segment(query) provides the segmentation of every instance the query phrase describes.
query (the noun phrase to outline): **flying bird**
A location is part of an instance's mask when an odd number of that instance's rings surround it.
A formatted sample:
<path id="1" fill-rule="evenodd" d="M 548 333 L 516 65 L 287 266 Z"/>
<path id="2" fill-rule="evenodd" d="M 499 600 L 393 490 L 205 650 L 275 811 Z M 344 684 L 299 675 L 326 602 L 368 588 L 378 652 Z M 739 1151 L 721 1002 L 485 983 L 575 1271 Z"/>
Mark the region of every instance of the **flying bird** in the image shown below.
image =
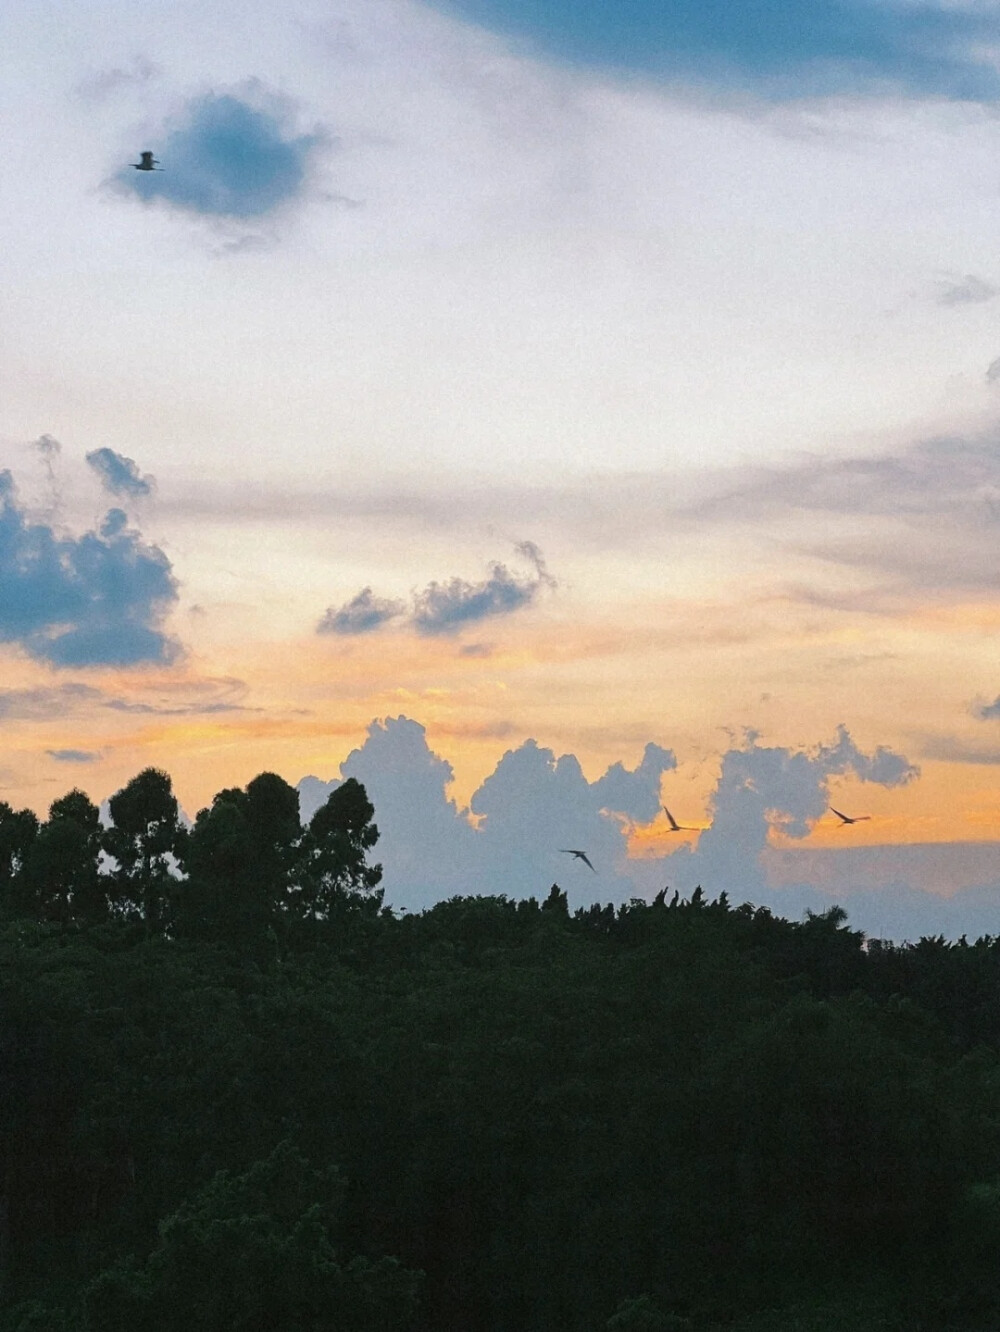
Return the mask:
<path id="1" fill-rule="evenodd" d="M 829 809 L 843 821 L 838 826 L 842 827 L 862 821 L 870 820 L 871 816 L 856 816 L 852 817 L 845 814 L 831 806 L 830 805 Z"/>
<path id="2" fill-rule="evenodd" d="M 140 152 L 140 162 L 131 164 L 136 170 L 145 171 L 162 170 L 152 151 L 147 151 Z"/>
<path id="3" fill-rule="evenodd" d="M 697 831 L 697 829 L 678 824 L 668 808 L 664 804 L 663 808 L 669 822 L 671 832 L 686 831 Z"/>
<path id="4" fill-rule="evenodd" d="M 566 849 L 561 848 L 560 853 L 569 854 L 574 857 L 581 860 L 594 872 L 596 872 L 586 853 L 580 850 Z"/>

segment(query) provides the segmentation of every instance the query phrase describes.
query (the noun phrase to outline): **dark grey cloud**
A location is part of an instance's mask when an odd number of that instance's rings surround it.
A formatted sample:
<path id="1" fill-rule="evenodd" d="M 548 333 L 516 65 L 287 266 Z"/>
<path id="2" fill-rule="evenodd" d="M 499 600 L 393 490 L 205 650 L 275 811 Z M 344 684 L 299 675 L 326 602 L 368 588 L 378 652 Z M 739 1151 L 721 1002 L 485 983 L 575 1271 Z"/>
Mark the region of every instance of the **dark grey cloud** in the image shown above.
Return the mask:
<path id="1" fill-rule="evenodd" d="M 975 710 L 975 715 L 984 720 L 996 719 L 1000 719 L 1000 695 L 991 703 L 978 705 Z"/>
<path id="2" fill-rule="evenodd" d="M 460 633 L 465 627 L 498 616 L 507 615 L 531 604 L 544 587 L 556 587 L 556 581 L 549 573 L 540 550 L 534 542 L 527 541 L 516 544 L 515 551 L 534 569 L 530 575 L 512 572 L 504 563 L 494 562 L 486 579 L 474 584 L 456 576 L 446 583 L 432 582 L 421 591 L 413 593 L 410 610 L 399 600 L 377 598 L 369 586 L 339 608 L 328 607 L 316 630 L 321 634 L 358 635 L 377 630 L 390 621 L 405 616 L 409 625 L 423 636 L 447 636 Z"/>
<path id="3" fill-rule="evenodd" d="M 98 761 L 102 756 L 101 752 L 72 749 L 49 749 L 45 751 L 47 755 L 57 761 L 78 764 L 86 764 Z"/>
<path id="4" fill-rule="evenodd" d="M 406 607 L 403 601 L 375 597 L 371 587 L 367 586 L 353 598 L 338 608 L 328 607 L 317 627 L 317 633 L 351 636 L 369 633 L 405 613 Z"/>
<path id="5" fill-rule="evenodd" d="M 155 486 L 154 478 L 142 474 L 134 460 L 105 447 L 86 453 L 86 462 L 98 474 L 105 489 L 114 495 L 141 498 L 151 494 Z"/>
<path id="6" fill-rule="evenodd" d="M 161 628 L 163 617 L 177 598 L 177 587 L 168 558 L 158 547 L 143 542 L 120 508 L 108 511 L 99 529 L 76 537 L 58 534 L 48 523 L 31 522 L 18 502 L 11 472 L 0 472 L 0 642 L 18 643 L 32 656 L 58 667 L 165 663 L 177 656 L 178 646 Z"/>
<path id="7" fill-rule="evenodd" d="M 488 578 L 475 585 L 455 576 L 446 583 L 432 582 L 415 597 L 412 622 L 418 633 L 430 636 L 458 633 L 468 625 L 491 617 L 508 614 L 530 604 L 535 598 L 541 585 L 538 579 L 519 577 L 501 563 L 494 563 Z"/>
<path id="8" fill-rule="evenodd" d="M 421 592 L 415 595 L 411 622 L 418 633 L 428 636 L 457 634 L 467 626 L 490 618 L 509 614 L 533 603 L 543 588 L 556 586 L 535 543 L 526 541 L 518 544 L 515 551 L 534 567 L 532 575 L 518 575 L 502 563 L 494 562 L 486 579 L 474 584 L 457 577 L 443 583 L 432 582 Z"/>
<path id="9" fill-rule="evenodd" d="M 115 178 L 119 186 L 148 201 L 161 200 L 180 209 L 211 217 L 246 220 L 263 218 L 302 194 L 311 155 L 324 138 L 320 133 L 296 134 L 290 131 L 282 114 L 230 93 L 211 93 L 190 102 L 178 122 L 158 144 L 139 144 L 139 149 L 153 148 L 163 170 L 144 172 L 125 166 Z"/>
<path id="10" fill-rule="evenodd" d="M 997 297 L 998 288 L 987 280 L 972 274 L 967 274 L 961 277 L 941 279 L 936 285 L 935 295 L 936 303 L 944 307 L 987 302 Z"/>

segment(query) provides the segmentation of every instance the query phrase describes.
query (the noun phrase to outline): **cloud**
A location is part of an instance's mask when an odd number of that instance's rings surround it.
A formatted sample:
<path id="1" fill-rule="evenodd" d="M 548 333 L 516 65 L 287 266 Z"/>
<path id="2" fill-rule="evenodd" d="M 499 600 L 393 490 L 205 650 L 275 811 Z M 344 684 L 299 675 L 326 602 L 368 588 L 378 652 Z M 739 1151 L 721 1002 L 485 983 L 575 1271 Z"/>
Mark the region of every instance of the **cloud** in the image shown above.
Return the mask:
<path id="1" fill-rule="evenodd" d="M 78 95 L 85 100 L 99 102 L 123 88 L 133 86 L 142 86 L 159 75 L 160 71 L 159 67 L 141 55 L 134 56 L 128 67 L 117 66 L 93 72 L 79 82 L 76 89 Z"/>
<path id="2" fill-rule="evenodd" d="M 632 822 L 652 820 L 659 808 L 660 775 L 677 765 L 673 752 L 649 743 L 639 765 L 631 771 L 618 762 L 594 782 L 588 781 L 574 755 L 559 756 L 531 739 L 506 753 L 474 795 L 469 809 L 460 809 L 447 793 L 453 777 L 451 765 L 430 750 L 423 725 L 403 716 L 372 722 L 364 745 L 350 754 L 341 767 L 341 778 L 354 777 L 364 784 L 375 807 L 380 836 L 376 855 L 385 867 L 387 902 L 415 910 L 459 893 L 545 894 L 554 879 L 572 887 L 578 901 L 627 896 L 632 884 L 622 874 L 627 854 L 627 832 Z M 338 783 L 307 777 L 299 785 L 302 814 L 307 818 Z M 560 847 L 587 849 L 597 874 L 561 853 Z"/>
<path id="3" fill-rule="evenodd" d="M 41 686 L 33 688 L 0 690 L 0 720 L 48 720 L 63 716 L 83 704 L 100 702 L 104 698 L 103 691 L 81 683 L 69 683 L 58 686 Z"/>
<path id="4" fill-rule="evenodd" d="M 987 383 L 993 384 L 1000 381 L 1000 356 L 991 361 L 987 368 L 985 376 Z"/>
<path id="5" fill-rule="evenodd" d="M 374 631 L 389 621 L 405 613 L 406 607 L 402 601 L 374 597 L 372 587 L 368 586 L 339 608 L 328 607 L 317 627 L 317 633 L 350 636 L 363 634 Z"/>
<path id="6" fill-rule="evenodd" d="M 761 745 L 753 734 L 722 755 L 720 775 L 710 803 L 711 823 L 694 846 L 654 858 L 628 859 L 626 834 L 632 822 L 650 822 L 659 811 L 661 777 L 677 767 L 673 752 L 650 742 L 635 770 L 616 762 L 596 781 L 588 781 L 576 756 L 560 755 L 530 739 L 506 752 L 464 809 L 448 796 L 452 766 L 430 748 L 423 725 L 401 716 L 371 722 L 364 744 L 349 755 L 331 782 L 308 776 L 299 783 L 301 813 L 307 820 L 344 778 L 353 776 L 366 785 L 380 833 L 375 857 L 383 864 L 387 904 L 417 911 L 456 894 L 546 895 L 553 880 L 568 891 L 571 907 L 652 895 L 667 883 L 687 896 L 699 882 L 710 898 L 725 890 L 734 905 L 750 900 L 794 920 L 838 902 L 847 908 L 851 925 L 876 937 L 916 940 L 923 935 L 995 934 L 1000 911 L 1000 878 L 995 875 L 997 843 L 914 846 L 849 846 L 836 850 L 771 844 L 773 829 L 799 842 L 828 811 L 830 782 L 840 776 L 900 788 L 917 778 L 917 766 L 882 746 L 865 753 L 841 726 L 832 741 L 800 748 Z M 562 846 L 586 850 L 598 873 L 559 851 Z"/>
<path id="7" fill-rule="evenodd" d="M 420 592 L 413 592 L 410 612 L 403 601 L 375 597 L 369 585 L 339 608 L 328 607 L 316 628 L 319 634 L 358 635 L 371 632 L 406 614 L 409 625 L 423 636 L 445 636 L 459 633 L 465 627 L 493 617 L 510 614 L 532 603 L 543 587 L 556 587 L 556 581 L 548 572 L 543 556 L 535 543 L 525 540 L 514 548 L 534 569 L 533 575 L 519 575 L 500 562 L 494 562 L 486 579 L 474 585 L 456 576 L 446 583 L 432 582 Z M 488 655 L 489 649 L 483 645 L 474 645 L 465 655 Z"/>
<path id="8" fill-rule="evenodd" d="M 437 0 L 440 7 L 526 41 L 542 53 L 564 62 L 643 74 L 664 79 L 744 87 L 778 98 L 823 95 L 861 90 L 882 91 L 889 85 L 910 93 L 985 100 L 995 98 L 999 86 L 990 55 L 999 35 L 996 12 L 993 6 L 862 3 L 852 0 L 832 0 L 804 7 L 799 0 L 765 0 L 753 6 L 734 6 L 727 0 L 642 0 L 611 7 L 599 0 L 542 0 L 529 6 L 497 0 Z"/>
<path id="9" fill-rule="evenodd" d="M 30 522 L 17 499 L 11 472 L 0 471 L 0 642 L 18 643 L 32 656 L 58 667 L 72 667 L 167 662 L 175 658 L 179 647 L 161 628 L 162 619 L 178 595 L 169 559 L 158 547 L 144 543 L 121 509 L 109 509 L 99 529 L 77 537 L 58 535 L 51 525 Z"/>
<path id="10" fill-rule="evenodd" d="M 474 585 L 456 576 L 444 584 L 433 582 L 415 597 L 412 622 L 418 633 L 430 636 L 458 633 L 466 626 L 492 617 L 509 614 L 530 604 L 547 580 L 539 574 L 532 578 L 519 577 L 501 563 L 494 563 L 488 578 Z"/>
<path id="11" fill-rule="evenodd" d="M 921 750 L 922 756 L 932 760 L 981 766 L 992 766 L 1000 764 L 1000 751 L 996 748 L 984 748 L 970 744 L 958 738 L 950 736 L 931 735 L 924 738 Z"/>
<path id="12" fill-rule="evenodd" d="M 100 752 L 71 749 L 61 749 L 55 750 L 49 749 L 45 751 L 47 755 L 57 761 L 78 764 L 85 764 L 95 762 L 101 759 L 102 755 Z"/>
<path id="13" fill-rule="evenodd" d="M 975 709 L 975 715 L 983 720 L 1000 719 L 1000 695 L 992 703 L 979 705 Z"/>
<path id="14" fill-rule="evenodd" d="M 938 437 L 898 452 L 871 457 L 832 458 L 810 455 L 783 466 L 736 468 L 704 480 L 707 493 L 674 506 L 672 518 L 677 526 L 714 525 L 767 532 L 790 552 L 812 557 L 852 572 L 850 587 L 809 586 L 801 580 L 785 585 L 785 594 L 794 599 L 838 609 L 895 614 L 918 598 L 925 604 L 936 593 L 992 590 L 996 583 L 995 553 L 1000 512 L 1000 443 L 993 432 L 976 438 Z M 864 571 L 879 581 L 873 588 L 858 583 L 857 571 Z"/>
<path id="15" fill-rule="evenodd" d="M 998 293 L 997 287 L 984 279 L 972 274 L 967 274 L 960 278 L 944 278 L 936 284 L 935 297 L 937 304 L 946 307 L 987 302 L 995 298 Z"/>
<path id="16" fill-rule="evenodd" d="M 151 494 L 155 486 L 155 480 L 150 476 L 141 474 L 134 460 L 105 447 L 86 453 L 86 462 L 98 474 L 105 489 L 115 495 L 125 495 L 131 498 L 141 498 Z"/>
<path id="17" fill-rule="evenodd" d="M 761 858 L 774 830 L 794 839 L 803 839 L 828 811 L 830 778 L 845 775 L 891 788 L 912 782 L 919 774 L 919 769 L 902 756 L 882 747 L 867 755 L 857 747 L 846 728 L 841 725 L 833 742 L 807 749 L 761 746 L 752 732 L 741 746 L 724 753 L 720 775 L 710 802 L 711 825 L 700 835 L 695 848 L 683 847 L 656 862 L 659 873 L 685 891 L 700 883 L 712 897 L 725 889 L 735 901 L 761 900 L 767 885 Z"/>
<path id="18" fill-rule="evenodd" d="M 189 102 L 179 124 L 170 130 L 156 152 L 163 170 L 143 172 L 124 167 L 116 178 L 118 185 L 148 201 L 160 199 L 178 208 L 209 217 L 247 220 L 266 217 L 302 193 L 312 152 L 324 140 L 321 134 L 296 135 L 289 132 L 284 115 L 255 105 L 236 95 L 211 93 Z"/>
<path id="19" fill-rule="evenodd" d="M 42 457 L 48 460 L 61 454 L 61 446 L 60 442 L 49 434 L 43 434 L 32 442 L 31 447 L 37 450 Z"/>

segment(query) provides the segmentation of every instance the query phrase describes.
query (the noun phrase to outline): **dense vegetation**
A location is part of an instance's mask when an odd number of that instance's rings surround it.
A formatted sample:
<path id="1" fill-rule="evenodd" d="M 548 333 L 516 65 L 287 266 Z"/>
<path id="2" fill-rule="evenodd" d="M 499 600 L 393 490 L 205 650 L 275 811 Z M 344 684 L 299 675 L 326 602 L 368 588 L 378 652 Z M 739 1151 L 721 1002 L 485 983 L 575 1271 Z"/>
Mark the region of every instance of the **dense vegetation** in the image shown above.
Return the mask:
<path id="1" fill-rule="evenodd" d="M 189 831 L 181 827 L 167 774 L 148 769 L 110 801 L 111 828 L 81 791 L 55 802 L 47 821 L 0 804 L 0 1181 L 0 1331 L 14 1332 L 591 1332 L 668 1329 L 792 1332 L 997 1328 L 1000 1312 L 1000 940 L 895 946 L 863 940 L 838 910 L 797 923 L 701 896 L 576 911 L 555 885 L 542 902 L 466 896 L 402 918 L 382 907 L 372 808 L 360 784 L 347 781 L 304 828 L 294 790 L 272 773 L 219 795 Z"/>

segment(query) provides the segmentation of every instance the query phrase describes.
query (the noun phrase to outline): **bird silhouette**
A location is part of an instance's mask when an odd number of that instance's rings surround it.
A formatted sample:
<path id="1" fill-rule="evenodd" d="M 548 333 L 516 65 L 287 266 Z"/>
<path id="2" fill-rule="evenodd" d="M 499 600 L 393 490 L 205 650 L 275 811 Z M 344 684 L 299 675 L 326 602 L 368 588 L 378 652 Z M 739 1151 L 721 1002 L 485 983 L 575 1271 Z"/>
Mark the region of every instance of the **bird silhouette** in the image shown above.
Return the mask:
<path id="1" fill-rule="evenodd" d="M 140 153 L 140 162 L 131 164 L 133 168 L 142 171 L 162 170 L 152 151 L 145 150 Z"/>
<path id="2" fill-rule="evenodd" d="M 842 821 L 839 827 L 843 827 L 861 821 L 870 820 L 871 816 L 856 816 L 852 817 L 845 814 L 831 806 L 830 810 L 839 817 Z"/>
<path id="3" fill-rule="evenodd" d="M 594 872 L 596 872 L 586 853 L 580 850 L 566 849 L 561 848 L 560 853 L 569 854 L 574 857 L 581 860 Z"/>
<path id="4" fill-rule="evenodd" d="M 668 808 L 664 804 L 663 808 L 669 822 L 671 832 L 688 831 L 696 831 L 697 829 L 678 824 Z"/>

